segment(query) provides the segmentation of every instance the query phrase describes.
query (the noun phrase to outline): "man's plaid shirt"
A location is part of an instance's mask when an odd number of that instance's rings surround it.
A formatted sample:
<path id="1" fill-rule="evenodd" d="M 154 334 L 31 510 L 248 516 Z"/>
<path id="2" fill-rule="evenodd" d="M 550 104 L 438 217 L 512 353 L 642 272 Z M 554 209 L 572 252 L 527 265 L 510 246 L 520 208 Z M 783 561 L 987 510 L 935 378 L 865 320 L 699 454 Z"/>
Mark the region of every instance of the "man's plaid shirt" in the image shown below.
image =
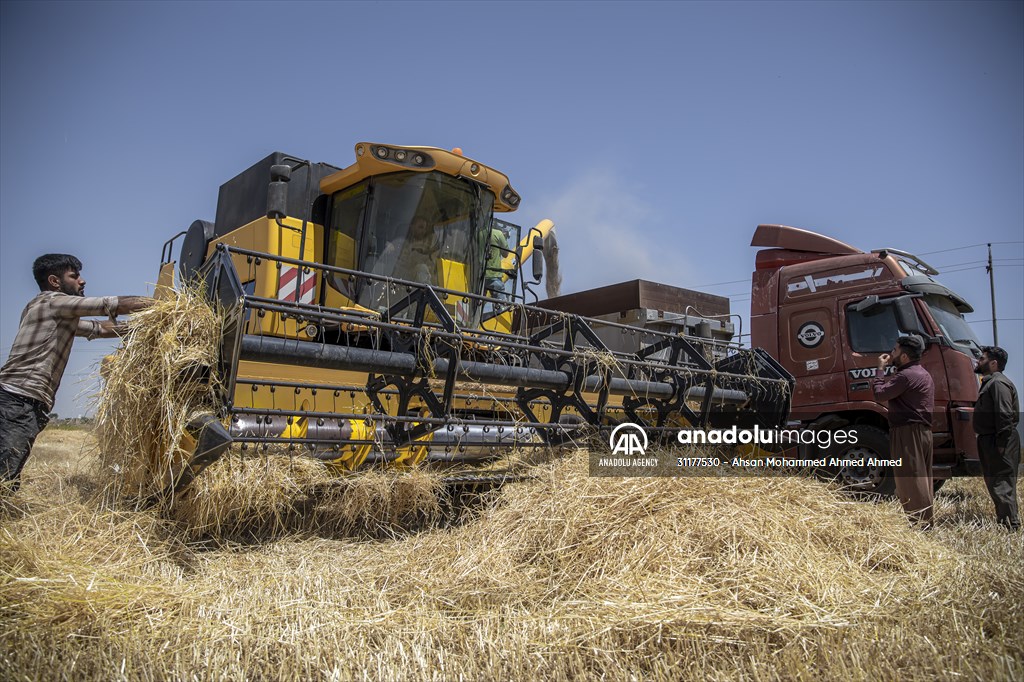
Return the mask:
<path id="1" fill-rule="evenodd" d="M 39 294 L 28 303 L 22 314 L 19 329 L 7 361 L 0 370 L 0 387 L 9 392 L 39 401 L 51 409 L 72 348 L 74 336 L 83 336 L 91 340 L 102 331 L 98 321 L 80 319 L 81 317 L 105 315 L 114 318 L 118 307 L 118 297 L 88 297 L 74 296 L 54 291 L 46 291 Z"/>

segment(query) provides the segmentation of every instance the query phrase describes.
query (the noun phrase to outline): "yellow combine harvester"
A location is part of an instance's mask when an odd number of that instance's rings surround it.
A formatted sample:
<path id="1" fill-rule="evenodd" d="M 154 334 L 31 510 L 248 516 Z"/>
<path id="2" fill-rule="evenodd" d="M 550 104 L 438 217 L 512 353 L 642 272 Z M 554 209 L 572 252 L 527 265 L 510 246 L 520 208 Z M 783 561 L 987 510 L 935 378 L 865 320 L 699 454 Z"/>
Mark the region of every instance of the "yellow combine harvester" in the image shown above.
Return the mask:
<path id="1" fill-rule="evenodd" d="M 527 304 L 543 275 L 542 253 L 549 260 L 548 295 L 557 295 L 551 265 L 556 262 L 553 224 L 546 220 L 527 230 L 494 216 L 515 211 L 521 201 L 505 175 L 457 151 L 359 142 L 353 164 L 343 169 L 274 153 L 221 186 L 215 222 L 197 221 L 165 244 L 159 286 L 168 287 L 198 277 L 226 316 L 219 360 L 222 411 L 194 420 L 195 450 L 179 488 L 234 443 L 260 453 L 280 443 L 347 472 L 371 463 L 410 467 L 428 461 L 465 463 L 492 460 L 511 446 L 559 444 L 630 421 L 657 435 L 685 425 L 783 424 L 788 411 L 792 378 L 765 353 L 678 334 L 630 327 Z M 639 340 L 630 351 L 610 350 L 601 337 L 614 328 Z M 184 234 L 179 260 L 171 261 L 175 240 Z M 521 268 L 530 260 L 532 279 Z"/>

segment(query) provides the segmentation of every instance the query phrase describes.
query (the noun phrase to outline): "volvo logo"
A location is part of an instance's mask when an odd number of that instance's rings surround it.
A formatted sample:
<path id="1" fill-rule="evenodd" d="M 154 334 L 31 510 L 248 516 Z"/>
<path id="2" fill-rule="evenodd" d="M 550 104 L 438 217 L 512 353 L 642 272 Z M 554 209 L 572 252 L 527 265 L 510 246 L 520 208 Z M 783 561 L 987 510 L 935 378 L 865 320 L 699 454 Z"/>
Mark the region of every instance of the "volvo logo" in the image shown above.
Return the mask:
<path id="1" fill-rule="evenodd" d="M 853 379 L 869 379 L 876 376 L 876 369 L 868 367 L 870 368 L 857 368 L 848 370 L 849 376 Z M 883 369 L 883 374 L 887 375 L 894 374 L 897 369 L 893 366 L 888 366 Z"/>
<path id="2" fill-rule="evenodd" d="M 648 436 L 642 428 L 634 423 L 625 422 L 613 428 L 609 440 L 609 445 L 612 450 L 612 454 L 621 454 L 629 456 L 643 456 L 648 446 Z"/>
<path id="3" fill-rule="evenodd" d="M 817 347 L 821 343 L 825 336 L 825 332 L 822 326 L 816 322 L 808 322 L 801 326 L 797 334 L 797 339 L 801 345 L 807 348 L 812 348 Z"/>

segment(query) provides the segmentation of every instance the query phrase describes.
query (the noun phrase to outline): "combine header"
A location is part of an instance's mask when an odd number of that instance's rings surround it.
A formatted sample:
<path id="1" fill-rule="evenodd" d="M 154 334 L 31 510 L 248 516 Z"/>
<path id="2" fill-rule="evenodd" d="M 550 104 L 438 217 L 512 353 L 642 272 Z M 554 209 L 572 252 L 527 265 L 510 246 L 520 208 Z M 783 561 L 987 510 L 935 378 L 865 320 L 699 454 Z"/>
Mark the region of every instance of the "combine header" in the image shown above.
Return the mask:
<path id="1" fill-rule="evenodd" d="M 195 449 L 177 484 L 181 487 L 234 443 L 251 452 L 282 445 L 346 472 L 374 463 L 408 468 L 425 462 L 474 463 L 493 460 L 512 447 L 551 446 L 578 441 L 628 420 L 644 427 L 655 437 L 684 426 L 783 425 L 788 412 L 793 380 L 769 355 L 675 328 L 637 327 L 540 306 L 532 289 L 543 279 L 543 260 L 548 263 L 548 295 L 556 295 L 557 242 L 550 220 L 527 230 L 494 217 L 517 209 L 520 199 L 504 174 L 460 154 L 436 148 L 358 143 L 355 163 L 343 170 L 274 153 L 221 187 L 215 223 L 197 221 L 165 244 L 159 285 L 169 288 L 184 280 L 201 279 L 224 319 L 217 371 L 220 410 L 192 421 Z M 174 241 L 184 234 L 178 263 L 172 261 Z M 606 341 L 615 335 L 631 340 L 626 345 Z M 521 268 L 531 262 L 531 278 Z"/>

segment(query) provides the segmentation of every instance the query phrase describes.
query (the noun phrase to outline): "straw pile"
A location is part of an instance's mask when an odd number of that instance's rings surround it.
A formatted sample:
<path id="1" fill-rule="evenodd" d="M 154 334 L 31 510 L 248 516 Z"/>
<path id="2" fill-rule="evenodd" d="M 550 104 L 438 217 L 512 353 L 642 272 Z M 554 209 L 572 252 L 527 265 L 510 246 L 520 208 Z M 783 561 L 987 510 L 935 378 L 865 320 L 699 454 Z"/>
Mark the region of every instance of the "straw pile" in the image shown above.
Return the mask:
<path id="1" fill-rule="evenodd" d="M 150 510 L 121 512 L 102 507 L 84 491 L 96 468 L 87 444 L 70 466 L 58 465 L 55 456 L 30 462 L 22 492 L 0 528 L 0 679 L 260 679 L 305 680 L 370 679 L 1019 679 L 1024 672 L 1024 585 L 1019 578 L 1024 539 L 996 527 L 980 480 L 954 481 L 941 491 L 933 533 L 911 531 L 898 505 L 855 503 L 813 480 L 794 478 L 609 479 L 588 477 L 586 451 L 540 468 L 540 478 L 503 487 L 493 504 L 464 524 L 371 540 L 302 529 L 273 541 L 253 536 L 248 543 L 185 544 L 178 523 Z"/>
<path id="2" fill-rule="evenodd" d="M 158 502 L 162 517 L 178 523 L 177 530 L 186 540 L 265 539 L 299 531 L 376 536 L 436 521 L 444 494 L 439 477 L 422 471 L 388 475 L 373 471 L 352 479 L 341 479 L 319 462 L 303 457 L 289 457 L 286 449 L 248 460 L 235 451 L 206 469 L 181 495 L 167 495 L 184 462 L 191 437 L 186 432 L 186 424 L 197 414 L 217 411 L 215 374 L 205 383 L 194 379 L 205 368 L 214 368 L 221 327 L 220 315 L 208 304 L 201 288 L 186 288 L 133 316 L 121 348 L 103 364 L 104 383 L 97 406 L 97 432 L 105 477 L 104 501 L 121 508 L 143 502 Z"/>
<path id="3" fill-rule="evenodd" d="M 207 304 L 201 288 L 187 288 L 130 317 L 122 346 L 103 362 L 104 381 L 97 405 L 97 428 L 104 465 L 118 475 L 111 478 L 118 486 L 117 495 L 146 498 L 164 492 L 181 470 L 184 459 L 182 448 L 188 437 L 184 427 L 199 413 L 215 411 L 215 375 L 207 382 L 194 380 L 198 375 L 214 367 L 221 328 L 220 316 Z"/>
<path id="4" fill-rule="evenodd" d="M 325 535 L 378 538 L 430 525 L 440 520 L 446 493 L 439 475 L 423 470 L 400 472 L 369 471 L 342 479 L 318 461 L 303 457 L 272 456 L 260 459 L 243 459 L 234 454 L 206 469 L 171 505 L 163 509 L 164 517 L 177 522 L 182 539 L 212 541 L 261 541 L 302 533 Z"/>

